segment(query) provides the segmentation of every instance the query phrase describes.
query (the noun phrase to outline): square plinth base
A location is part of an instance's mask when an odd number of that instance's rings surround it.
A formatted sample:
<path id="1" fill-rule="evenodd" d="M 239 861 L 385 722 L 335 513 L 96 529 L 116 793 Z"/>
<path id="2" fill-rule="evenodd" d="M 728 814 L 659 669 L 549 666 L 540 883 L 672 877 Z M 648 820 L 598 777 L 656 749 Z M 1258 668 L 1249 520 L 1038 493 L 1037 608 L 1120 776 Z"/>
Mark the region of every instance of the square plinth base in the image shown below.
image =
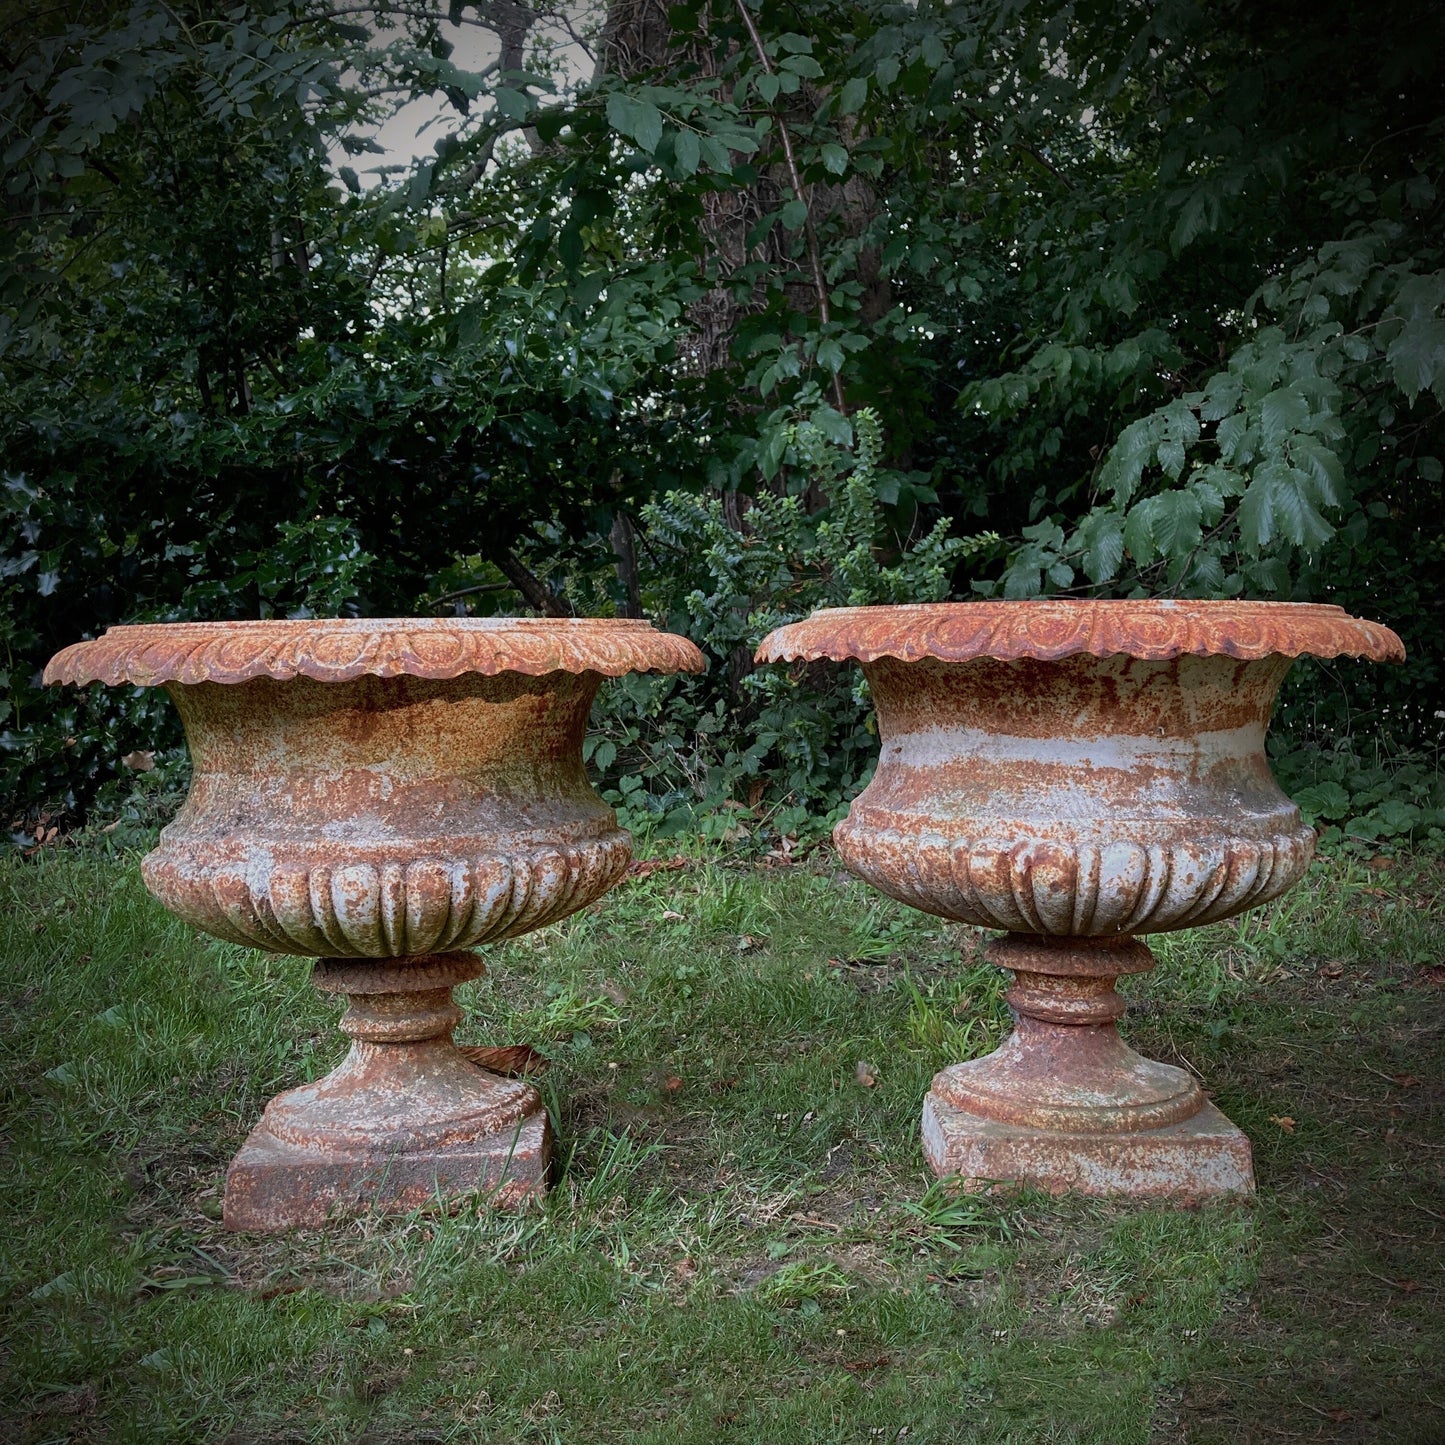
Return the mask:
<path id="1" fill-rule="evenodd" d="M 994 1121 L 959 1111 L 930 1092 L 925 1101 L 922 1124 L 924 1152 L 938 1176 L 959 1176 L 965 1188 L 982 1188 L 999 1181 L 1040 1186 L 1056 1194 L 1071 1191 L 1094 1196 L 1174 1197 L 1183 1201 L 1255 1193 L 1251 1146 L 1247 1137 L 1209 1102 L 1191 1119 L 1159 1129 L 1132 1133 L 1094 1134 L 1065 1133 Z"/>
<path id="2" fill-rule="evenodd" d="M 258 1124 L 228 1168 L 223 1205 L 223 1222 L 228 1229 L 265 1232 L 323 1224 L 329 1220 L 373 1212 L 400 1213 L 482 1192 L 498 1207 L 516 1207 L 545 1194 L 552 1136 L 547 1114 L 542 1110 L 516 1127 L 482 1140 L 427 1151 L 391 1153 L 306 1149 L 276 1139 Z"/>

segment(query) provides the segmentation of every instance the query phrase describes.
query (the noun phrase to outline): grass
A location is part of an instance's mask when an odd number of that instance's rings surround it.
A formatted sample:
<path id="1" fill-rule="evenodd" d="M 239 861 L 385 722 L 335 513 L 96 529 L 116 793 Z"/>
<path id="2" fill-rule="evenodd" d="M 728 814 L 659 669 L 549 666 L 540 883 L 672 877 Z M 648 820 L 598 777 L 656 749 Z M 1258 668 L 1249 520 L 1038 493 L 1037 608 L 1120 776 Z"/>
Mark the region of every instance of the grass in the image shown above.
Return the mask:
<path id="1" fill-rule="evenodd" d="M 329 1069 L 342 1050 L 334 1006 L 308 988 L 307 965 L 211 942 L 170 919 L 141 889 L 134 855 L 111 860 L 83 844 L 0 865 L 5 1106 L 2 1417 L 7 1440 L 667 1442 L 1430 1441 L 1445 1439 L 1439 1240 L 1445 1223 L 1440 1004 L 1445 973 L 1445 868 L 1439 860 L 1320 861 L 1293 896 L 1229 924 L 1154 940 L 1160 969 L 1132 983 L 1131 1039 L 1146 1053 L 1196 1069 L 1255 1142 L 1259 1198 L 1192 1210 L 1023 1195 L 961 1199 L 932 1184 L 916 1139 L 919 1103 L 935 1068 L 992 1047 L 1006 1026 L 999 975 L 978 960 L 980 936 L 893 905 L 847 877 L 826 854 L 790 868 L 735 867 L 719 854 L 625 885 L 580 916 L 488 953 L 489 976 L 466 990 L 462 1041 L 534 1044 L 553 1060 L 544 1081 L 564 1157 L 546 1208 L 509 1216 L 478 1207 L 264 1238 L 223 1232 L 218 1204 L 226 1162 L 273 1092 Z"/>

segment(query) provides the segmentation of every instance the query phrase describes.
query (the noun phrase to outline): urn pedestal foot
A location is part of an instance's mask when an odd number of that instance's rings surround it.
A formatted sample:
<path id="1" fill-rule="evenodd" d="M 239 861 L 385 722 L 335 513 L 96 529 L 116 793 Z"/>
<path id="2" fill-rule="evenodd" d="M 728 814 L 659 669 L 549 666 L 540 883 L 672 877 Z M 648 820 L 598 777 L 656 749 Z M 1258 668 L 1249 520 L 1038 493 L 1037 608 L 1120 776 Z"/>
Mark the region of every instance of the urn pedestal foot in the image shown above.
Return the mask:
<path id="1" fill-rule="evenodd" d="M 1107 1134 L 1070 1133 L 990 1120 L 956 1110 L 930 1091 L 925 1100 L 922 1124 L 924 1152 L 935 1175 L 959 1177 L 965 1189 L 983 1189 L 993 1182 L 1029 1183 L 1056 1194 L 1070 1191 L 1093 1196 L 1165 1197 L 1191 1200 L 1255 1193 L 1249 1138 L 1209 1102 L 1184 1122 L 1145 1131 Z"/>
<path id="2" fill-rule="evenodd" d="M 350 1004 L 340 1026 L 354 1041 L 346 1060 L 325 1078 L 274 1098 L 227 1171 L 223 1221 L 229 1228 L 262 1232 L 323 1223 L 330 1218 L 376 1210 L 393 1214 L 481 1191 L 501 1205 L 516 1205 L 545 1192 L 551 1145 L 549 1121 L 535 1087 L 502 1078 L 468 1061 L 451 1041 L 452 1032 L 462 1015 L 451 1000 L 452 986 L 479 976 L 484 969 L 475 954 L 457 953 L 396 960 L 319 962 L 313 979 L 319 990 L 347 994 Z"/>
<path id="3" fill-rule="evenodd" d="M 1153 968 L 1151 951 L 1136 939 L 1015 936 L 993 941 L 986 952 L 992 961 L 1015 972 L 1007 998 L 1017 1017 L 1014 1034 L 992 1055 L 940 1071 L 924 1104 L 924 1149 L 936 1174 L 959 1176 L 975 1188 L 985 1181 L 1013 1181 L 1097 1195 L 1168 1195 L 1192 1198 L 1253 1192 L 1252 1155 L 1248 1139 L 1213 1106 L 1187 1071 L 1141 1058 L 1118 1036 L 1116 1021 L 1128 1005 L 1113 989 L 1116 977 Z"/>

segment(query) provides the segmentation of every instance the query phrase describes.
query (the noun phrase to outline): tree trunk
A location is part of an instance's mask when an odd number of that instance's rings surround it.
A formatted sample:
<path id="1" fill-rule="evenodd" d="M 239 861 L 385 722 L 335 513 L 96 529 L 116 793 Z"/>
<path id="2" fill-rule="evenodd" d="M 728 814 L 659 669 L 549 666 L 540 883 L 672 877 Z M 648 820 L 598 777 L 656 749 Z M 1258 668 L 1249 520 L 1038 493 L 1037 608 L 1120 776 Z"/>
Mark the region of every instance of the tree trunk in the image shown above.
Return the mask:
<path id="1" fill-rule="evenodd" d="M 634 528 L 628 515 L 620 510 L 615 514 L 610 533 L 610 543 L 617 559 L 616 571 L 625 596 L 621 611 L 621 616 L 641 619 L 643 615 Z"/>

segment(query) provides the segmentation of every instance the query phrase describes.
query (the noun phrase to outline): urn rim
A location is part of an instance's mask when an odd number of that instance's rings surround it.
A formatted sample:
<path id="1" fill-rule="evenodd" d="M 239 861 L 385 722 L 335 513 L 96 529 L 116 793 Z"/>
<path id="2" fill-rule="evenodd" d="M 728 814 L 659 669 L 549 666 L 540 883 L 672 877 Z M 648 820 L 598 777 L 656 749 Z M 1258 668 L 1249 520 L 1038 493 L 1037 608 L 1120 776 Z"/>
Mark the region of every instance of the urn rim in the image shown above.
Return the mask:
<path id="1" fill-rule="evenodd" d="M 754 660 L 761 662 L 830 660 L 868 662 L 876 660 L 963 662 L 980 659 L 1053 661 L 1074 655 L 1123 656 L 1145 660 L 1169 660 L 1188 655 L 1257 660 L 1272 656 L 1333 658 L 1343 655 L 1375 661 L 1404 661 L 1405 651 L 1397 634 L 1382 624 L 1354 617 L 1332 604 L 1251 601 L 1044 599 L 1036 600 L 901 604 L 820 609 L 804 620 L 778 628 L 761 641 Z"/>
<path id="2" fill-rule="evenodd" d="M 644 620 L 600 618 L 321 618 L 113 625 L 101 637 L 72 644 L 54 655 L 42 678 L 47 685 L 201 683 L 235 684 L 261 678 L 284 681 L 300 677 L 322 682 L 347 682 L 366 675 L 449 680 L 463 675 L 597 673 L 610 678 L 632 672 L 702 672 L 707 663 L 689 639 L 659 630 Z"/>

